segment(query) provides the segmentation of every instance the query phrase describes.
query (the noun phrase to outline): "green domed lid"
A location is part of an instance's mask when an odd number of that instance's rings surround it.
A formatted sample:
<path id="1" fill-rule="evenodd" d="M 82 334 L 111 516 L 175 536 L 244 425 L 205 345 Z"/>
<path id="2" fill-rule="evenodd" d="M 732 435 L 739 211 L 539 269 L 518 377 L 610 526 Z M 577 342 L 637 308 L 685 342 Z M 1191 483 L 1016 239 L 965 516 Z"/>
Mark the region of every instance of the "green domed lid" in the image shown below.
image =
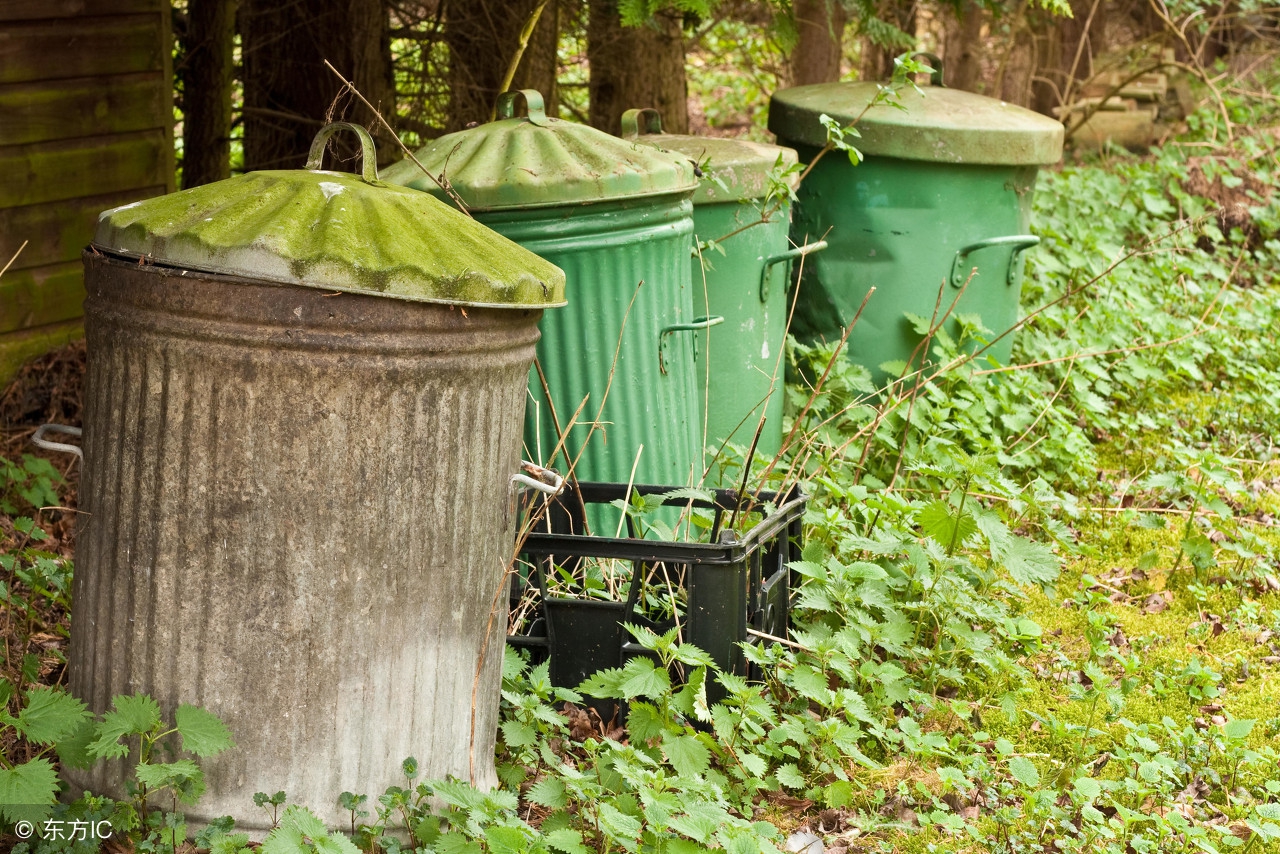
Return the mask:
<path id="1" fill-rule="evenodd" d="M 765 198 L 769 190 L 769 176 L 776 166 L 789 167 L 799 163 L 794 149 L 744 140 L 662 133 L 659 112 L 650 108 L 626 111 L 622 117 L 622 139 L 641 142 L 686 157 L 701 169 L 703 177 L 694 196 L 694 204 L 740 201 Z M 797 176 L 791 176 L 792 188 L 798 183 Z M 645 124 L 645 134 L 639 133 L 642 120 Z"/>
<path id="2" fill-rule="evenodd" d="M 503 93 L 498 102 L 498 121 L 439 137 L 414 155 L 431 174 L 442 176 L 471 210 L 548 207 L 694 191 L 698 183 L 688 159 L 618 138 L 587 126 L 544 116 L 541 94 L 531 90 Z M 385 170 L 384 180 L 443 196 L 443 190 L 409 158 Z M 528 115 L 514 118 L 515 97 L 524 96 Z"/>
<path id="3" fill-rule="evenodd" d="M 827 133 L 818 118 L 824 113 L 846 126 L 856 120 L 860 137 L 855 145 L 863 154 L 945 163 L 999 165 L 1044 165 L 1057 162 L 1062 154 L 1064 130 L 1060 121 L 995 99 L 941 86 L 941 72 L 935 72 L 934 84 L 917 90 L 909 88 L 898 94 L 905 110 L 882 104 L 866 109 L 882 87 L 871 82 L 815 84 L 775 92 L 770 103 L 769 129 L 784 141 L 818 147 L 826 145 Z"/>
<path id="4" fill-rule="evenodd" d="M 313 144 L 306 170 L 256 172 L 102 212 L 93 245 L 108 251 L 190 269 L 331 290 L 373 294 L 405 300 L 488 307 L 551 307 L 565 304 L 562 270 L 429 195 L 378 182 L 372 140 L 362 127 L 341 123 L 324 127 Z M 326 141 L 340 127 L 359 133 L 363 151 L 363 176 L 319 170 Z"/>

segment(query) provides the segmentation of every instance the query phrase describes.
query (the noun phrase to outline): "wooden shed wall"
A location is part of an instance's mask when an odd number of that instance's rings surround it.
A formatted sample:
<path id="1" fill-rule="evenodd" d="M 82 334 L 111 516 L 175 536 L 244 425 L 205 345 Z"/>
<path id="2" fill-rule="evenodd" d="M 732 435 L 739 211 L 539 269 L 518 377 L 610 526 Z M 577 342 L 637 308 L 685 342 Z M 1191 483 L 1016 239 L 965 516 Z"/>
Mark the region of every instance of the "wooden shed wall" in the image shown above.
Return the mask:
<path id="1" fill-rule="evenodd" d="M 80 334 L 83 293 L 80 253 L 92 236 L 99 211 L 174 189 L 170 6 L 168 0 L 0 0 L 0 268 L 26 240 L 27 245 L 0 279 L 0 383 L 6 380 L 22 361 Z"/>

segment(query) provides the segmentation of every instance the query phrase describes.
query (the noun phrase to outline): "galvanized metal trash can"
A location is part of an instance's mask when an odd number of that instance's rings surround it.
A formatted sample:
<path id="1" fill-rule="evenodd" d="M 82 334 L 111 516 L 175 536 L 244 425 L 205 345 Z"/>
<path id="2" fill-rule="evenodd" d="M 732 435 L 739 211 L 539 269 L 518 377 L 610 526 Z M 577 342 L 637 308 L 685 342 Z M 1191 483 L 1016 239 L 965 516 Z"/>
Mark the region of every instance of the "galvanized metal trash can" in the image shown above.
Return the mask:
<path id="1" fill-rule="evenodd" d="M 377 182 L 371 141 L 363 130 L 364 176 L 322 171 L 259 172 L 105 212 L 86 258 L 88 362 L 81 499 L 88 519 L 79 532 L 69 667 L 71 691 L 101 713 L 118 693 L 148 692 L 170 716 L 179 703 L 202 705 L 226 721 L 239 746 L 203 763 L 209 788 L 187 818 L 196 823 L 231 814 L 242 829 L 268 829 L 253 793 L 282 791 L 336 826 L 350 819 L 335 800 L 345 790 L 375 795 L 403 782 L 401 762 L 413 755 L 426 777 L 454 776 L 491 787 L 505 620 L 505 569 L 513 556 L 514 488 L 527 377 L 543 308 L 563 303 L 562 271 L 427 196 Z M 68 773 L 73 786 L 123 798 L 128 769 L 119 764 Z M 328 127 L 314 145 L 307 169 L 318 170 Z"/>
<path id="2" fill-rule="evenodd" d="M 635 483 L 697 483 L 702 475 L 701 430 L 702 416 L 693 363 L 694 332 L 716 322 L 695 312 L 689 265 L 693 231 L 691 197 L 698 184 L 689 161 L 579 125 L 545 116 L 541 95 L 531 90 L 501 96 L 497 121 L 441 137 L 414 155 L 434 175 L 443 177 L 479 221 L 565 270 L 570 306 L 544 317 L 537 358 L 543 375 L 531 372 L 525 438 L 530 457 L 549 465 L 580 458 L 573 474 L 580 480 L 629 482 L 633 470 Z M 384 179 L 448 197 L 411 159 L 387 168 Z M 549 459 L 563 432 L 567 432 L 564 459 Z M 586 441 L 607 389 L 608 395 L 596 434 Z M 516 98 L 525 100 L 527 116 L 515 117 Z M 543 388 L 543 376 L 555 408 L 554 415 Z M 585 399 L 574 428 L 568 422 Z"/>
<path id="3" fill-rule="evenodd" d="M 780 449 L 782 437 L 784 351 L 788 309 L 787 293 L 791 261 L 825 246 L 820 241 L 793 248 L 788 241 L 791 208 L 790 191 L 795 188 L 797 157 L 793 149 L 741 140 L 662 133 L 659 113 L 652 109 L 628 110 L 622 117 L 622 138 L 642 142 L 680 155 L 696 163 L 703 175 L 692 204 L 696 241 L 715 243 L 694 255 L 692 269 L 696 313 L 724 317 L 724 323 L 701 332 L 695 355 L 699 389 L 706 406 L 705 448 L 712 481 L 720 482 L 725 472 L 713 462 L 727 441 L 749 450 L 762 415 L 765 420 L 756 447 L 756 456 L 771 459 Z"/>
<path id="4" fill-rule="evenodd" d="M 878 383 L 898 376 L 900 365 L 886 372 L 880 364 L 912 360 L 916 369 L 927 355 L 917 352 L 923 339 L 906 313 L 929 320 L 955 303 L 953 314 L 977 314 L 996 339 L 1017 322 L 1024 252 L 1039 242 L 1029 231 L 1032 195 L 1039 166 L 1054 163 L 1062 156 L 1063 126 L 1055 120 L 991 98 L 943 87 L 940 68 L 920 94 L 908 87 L 899 94 L 905 110 L 882 105 L 866 109 L 880 89 L 875 83 L 816 84 L 779 91 L 771 99 L 769 129 L 785 144 L 794 146 L 805 163 L 812 160 L 828 139 L 820 118 L 825 113 L 845 127 L 856 120 L 861 137 L 853 141 L 867 159 L 855 167 L 841 151 L 832 151 L 820 161 L 799 188 L 792 239 L 826 235 L 830 248 L 806 265 L 799 289 L 793 330 L 803 340 L 838 340 L 871 287 L 875 289 L 848 343 L 848 358 L 869 368 Z M 983 353 L 1007 363 L 1013 338 L 1006 334 Z"/>

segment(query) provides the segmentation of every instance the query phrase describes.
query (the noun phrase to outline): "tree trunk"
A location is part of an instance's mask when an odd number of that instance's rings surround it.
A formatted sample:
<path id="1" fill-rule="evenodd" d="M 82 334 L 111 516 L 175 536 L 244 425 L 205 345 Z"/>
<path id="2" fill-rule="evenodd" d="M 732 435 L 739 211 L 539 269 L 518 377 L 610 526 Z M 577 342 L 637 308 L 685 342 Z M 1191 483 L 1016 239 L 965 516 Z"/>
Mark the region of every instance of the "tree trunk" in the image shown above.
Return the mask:
<path id="1" fill-rule="evenodd" d="M 395 106 L 386 9 L 383 0 L 243 0 L 241 25 L 244 65 L 244 131 L 246 170 L 302 168 L 315 133 L 328 121 L 348 120 L 368 127 L 379 142 L 379 161 L 384 162 L 398 155 L 397 147 L 381 128 L 373 114 L 348 92 L 324 63 L 326 59 L 390 121 L 395 121 Z M 335 138 L 336 149 L 345 158 L 358 149 L 341 134 Z"/>
<path id="2" fill-rule="evenodd" d="M 840 77 L 844 31 L 847 20 L 847 13 L 841 0 L 795 0 L 793 7 L 797 28 L 798 41 L 788 61 L 792 85 L 804 85 L 837 81 Z"/>
<path id="3" fill-rule="evenodd" d="M 676 14 L 660 11 L 650 22 L 635 28 L 621 26 L 617 0 L 588 0 L 588 56 L 590 67 L 590 97 L 589 124 L 612 134 L 620 133 L 620 116 L 626 109 L 652 107 L 661 113 L 664 131 L 685 134 L 689 128 L 682 19 Z"/>
<path id="4" fill-rule="evenodd" d="M 902 47 L 886 47 L 872 42 L 870 38 L 864 36 L 859 73 L 859 79 L 873 82 L 887 81 L 892 75 L 894 68 L 893 60 L 906 49 Z M 916 29 L 916 4 L 895 0 L 881 10 L 880 19 L 913 37 Z"/>
<path id="5" fill-rule="evenodd" d="M 522 28 L 539 4 L 538 0 L 452 0 L 445 6 L 445 40 L 449 50 L 448 78 L 450 93 L 450 105 L 446 132 L 460 130 L 472 124 L 488 122 L 507 71 L 517 49 Z M 549 0 L 542 17 L 554 17 L 553 1 Z"/>
<path id="6" fill-rule="evenodd" d="M 546 0 L 545 6 L 516 72 L 512 88 L 532 88 L 544 95 L 547 116 L 557 116 L 559 112 L 558 76 L 559 72 L 558 57 L 559 37 L 562 30 L 563 5 L 568 5 L 562 0 Z"/>
<path id="7" fill-rule="evenodd" d="M 183 163 L 182 188 L 186 189 L 230 177 L 230 141 L 233 73 L 234 69 L 233 48 L 236 0 L 189 0 L 184 44 L 183 93 Z"/>
<path id="8" fill-rule="evenodd" d="M 973 92 L 983 92 L 982 69 L 984 50 L 982 31 L 985 20 L 984 10 L 973 0 L 966 0 L 958 11 L 949 6 L 943 7 L 942 14 L 945 30 L 942 57 L 944 61 L 944 82 L 948 87 Z"/>
<path id="9" fill-rule="evenodd" d="M 1033 109 L 1046 115 L 1053 115 L 1053 109 L 1073 99 L 1079 83 L 1089 78 L 1093 71 L 1093 57 L 1106 51 L 1105 37 L 1106 5 L 1099 0 L 1071 0 L 1073 18 L 1059 18 L 1041 12 L 1039 16 L 1045 33 L 1033 84 Z"/>

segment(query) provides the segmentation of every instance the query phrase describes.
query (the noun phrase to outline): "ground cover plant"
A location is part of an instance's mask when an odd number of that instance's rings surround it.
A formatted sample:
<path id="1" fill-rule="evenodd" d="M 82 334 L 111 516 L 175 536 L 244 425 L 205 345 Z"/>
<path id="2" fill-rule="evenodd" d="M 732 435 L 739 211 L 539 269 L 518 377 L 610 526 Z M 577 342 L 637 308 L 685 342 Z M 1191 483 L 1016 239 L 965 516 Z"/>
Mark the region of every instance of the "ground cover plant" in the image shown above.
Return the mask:
<path id="1" fill-rule="evenodd" d="M 1280 142 L 1265 104 L 1232 101 L 1193 116 L 1189 134 L 1141 156 L 1115 151 L 1041 175 L 1033 227 L 1045 244 L 1031 255 L 1013 366 L 995 365 L 980 354 L 991 334 L 966 316 L 954 335 L 934 317 L 918 320 L 930 339 L 931 362 L 883 391 L 872 388 L 866 371 L 839 358 L 839 344 L 791 346 L 789 451 L 778 461 L 751 460 L 748 484 L 775 490 L 801 481 L 811 493 L 790 641 L 747 645 L 762 682 L 719 673 L 708 656 L 672 631 L 632 630 L 651 653 L 571 687 L 552 686 L 547 669 L 507 650 L 498 756 L 501 788 L 484 794 L 456 781 L 421 780 L 415 759 L 406 756 L 403 785 L 381 792 L 334 792 L 352 821 L 338 833 L 278 792 L 256 798 L 275 824 L 261 851 L 427 851 L 440 854 L 638 852 L 849 852 L 1194 852 L 1280 850 L 1280 569 L 1277 565 L 1280 469 L 1274 437 L 1280 433 L 1280 290 L 1275 282 L 1280 222 L 1274 191 Z M 71 556 L 63 538 L 60 472 L 17 447 L 6 449 L 0 505 L 5 642 L 0 721 L 0 802 L 46 805 L 55 815 L 112 821 L 126 833 L 121 850 L 236 852 L 252 846 L 228 821 L 190 832 L 181 819 L 182 803 L 199 796 L 199 761 L 231 741 L 211 716 L 185 706 L 167 723 L 146 697 L 124 698 L 96 722 L 62 688 Z M 137 797 L 124 804 L 89 798 L 54 807 L 55 761 L 119 754 L 121 737 L 138 747 Z M 8 838 L 15 851 L 93 850 L 88 844 Z M 628 702 L 626 721 L 602 721 L 587 704 L 611 698 Z M 28 816 L 2 808 L 5 830 Z M 724 699 L 707 698 L 717 680 Z"/>

